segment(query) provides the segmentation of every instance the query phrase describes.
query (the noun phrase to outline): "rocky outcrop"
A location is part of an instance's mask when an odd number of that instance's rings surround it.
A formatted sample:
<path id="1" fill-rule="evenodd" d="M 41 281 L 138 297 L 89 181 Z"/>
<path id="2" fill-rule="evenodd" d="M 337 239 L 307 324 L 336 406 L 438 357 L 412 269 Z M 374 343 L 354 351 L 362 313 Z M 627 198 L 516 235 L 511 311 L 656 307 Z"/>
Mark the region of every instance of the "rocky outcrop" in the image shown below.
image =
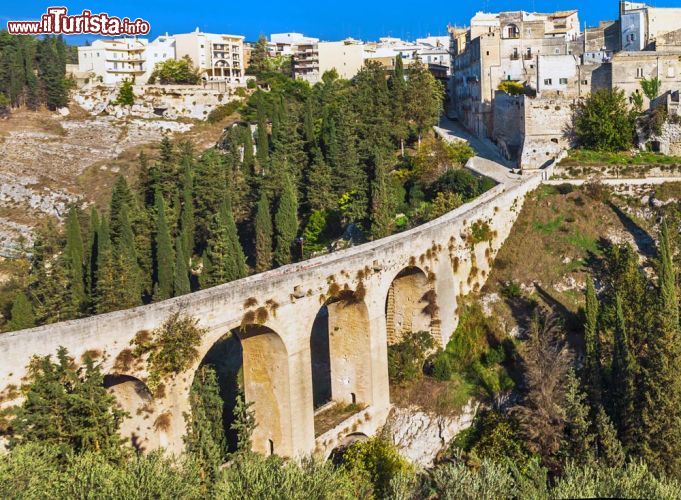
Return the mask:
<path id="1" fill-rule="evenodd" d="M 89 87 L 83 87 L 73 94 L 73 100 L 92 115 L 99 115 L 104 114 L 118 118 L 127 117 L 150 119 L 164 118 L 171 120 L 182 118 L 205 120 L 213 109 L 234 99 L 239 99 L 233 93 L 230 87 L 220 90 L 216 90 L 199 86 L 189 86 L 137 85 L 132 88 L 135 98 L 133 106 L 123 106 L 116 104 L 119 90 L 116 86 L 97 85 Z"/>
<path id="2" fill-rule="evenodd" d="M 446 416 L 427 413 L 416 407 L 403 408 L 399 407 L 393 407 L 385 426 L 386 431 L 403 456 L 413 463 L 425 467 L 432 466 L 438 454 L 444 451 L 453 438 L 460 432 L 470 427 L 472 423 L 480 403 L 471 399 L 458 416 Z"/>

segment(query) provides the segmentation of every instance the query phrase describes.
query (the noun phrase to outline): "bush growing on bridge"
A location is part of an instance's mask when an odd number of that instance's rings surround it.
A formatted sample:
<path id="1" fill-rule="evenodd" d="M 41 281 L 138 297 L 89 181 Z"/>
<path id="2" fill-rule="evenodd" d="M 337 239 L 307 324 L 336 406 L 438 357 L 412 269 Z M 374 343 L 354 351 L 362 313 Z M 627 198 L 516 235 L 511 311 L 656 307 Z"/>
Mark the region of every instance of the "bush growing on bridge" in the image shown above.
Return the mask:
<path id="1" fill-rule="evenodd" d="M 206 330 L 199 327 L 197 319 L 176 312 L 171 315 L 161 326 L 151 332 L 142 332 L 133 339 L 134 349 L 133 354 L 138 358 L 146 355 L 149 374 L 148 386 L 153 390 L 162 382 L 165 377 L 171 377 L 184 371 L 194 363 L 198 356 L 198 347 Z"/>

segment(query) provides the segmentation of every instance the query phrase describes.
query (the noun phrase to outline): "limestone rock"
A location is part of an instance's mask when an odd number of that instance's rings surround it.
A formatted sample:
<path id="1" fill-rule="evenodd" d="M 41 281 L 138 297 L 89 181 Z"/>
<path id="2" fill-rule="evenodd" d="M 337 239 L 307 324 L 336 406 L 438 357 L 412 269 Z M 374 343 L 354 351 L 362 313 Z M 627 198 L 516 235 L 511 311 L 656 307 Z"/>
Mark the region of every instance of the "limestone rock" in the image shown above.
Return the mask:
<path id="1" fill-rule="evenodd" d="M 438 454 L 443 451 L 457 434 L 471 425 L 480 403 L 471 399 L 463 409 L 460 415 L 451 417 L 431 414 L 414 407 L 407 408 L 393 407 L 385 426 L 390 437 L 405 458 L 418 465 L 425 467 L 431 467 Z"/>

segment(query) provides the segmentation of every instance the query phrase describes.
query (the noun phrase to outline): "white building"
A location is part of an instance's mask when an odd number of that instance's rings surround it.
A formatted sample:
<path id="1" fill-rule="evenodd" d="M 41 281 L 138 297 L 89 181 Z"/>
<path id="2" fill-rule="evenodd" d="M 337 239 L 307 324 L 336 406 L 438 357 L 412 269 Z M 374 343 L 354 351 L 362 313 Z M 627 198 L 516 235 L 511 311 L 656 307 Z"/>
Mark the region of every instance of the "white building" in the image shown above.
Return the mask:
<path id="1" fill-rule="evenodd" d="M 293 55 L 296 51 L 298 46 L 308 46 L 317 44 L 320 40 L 318 38 L 308 37 L 300 33 L 279 33 L 271 34 L 268 45 L 270 52 L 274 55 Z"/>
<path id="2" fill-rule="evenodd" d="M 237 35 L 202 33 L 198 28 L 193 32 L 173 35 L 175 42 L 175 57 L 179 59 L 188 56 L 201 75 L 203 79 L 210 81 L 225 81 L 231 83 L 245 83 L 244 64 L 244 36 Z"/>
<path id="3" fill-rule="evenodd" d="M 148 45 L 148 39 L 130 38 L 121 38 L 117 39 L 96 40 L 90 46 L 78 47 L 79 72 L 92 74 L 94 80 L 106 84 L 115 84 L 127 79 L 141 79 L 147 70 L 145 53 Z"/>

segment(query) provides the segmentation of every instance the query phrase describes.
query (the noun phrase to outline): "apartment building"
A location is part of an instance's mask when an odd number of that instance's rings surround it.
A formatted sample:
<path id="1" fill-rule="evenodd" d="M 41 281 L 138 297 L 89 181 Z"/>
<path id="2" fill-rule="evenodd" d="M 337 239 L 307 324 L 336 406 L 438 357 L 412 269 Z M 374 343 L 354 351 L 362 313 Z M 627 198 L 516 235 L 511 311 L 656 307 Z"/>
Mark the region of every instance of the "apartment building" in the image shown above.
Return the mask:
<path id="1" fill-rule="evenodd" d="M 197 28 L 194 32 L 174 35 L 176 56 L 178 59 L 188 56 L 204 80 L 211 81 L 222 81 L 230 83 L 241 83 L 245 82 L 244 49 L 244 37 L 239 35 L 204 33 Z"/>
<path id="2" fill-rule="evenodd" d="M 296 51 L 298 46 L 309 46 L 317 44 L 319 42 L 319 38 L 309 37 L 301 33 L 290 32 L 288 33 L 279 33 L 271 34 L 268 44 L 269 51 L 271 55 L 277 55 L 292 56 Z"/>
<path id="3" fill-rule="evenodd" d="M 115 84 L 127 79 L 142 80 L 148 69 L 146 62 L 147 39 L 128 38 L 96 40 L 89 46 L 78 47 L 78 72 L 92 75 L 92 80 L 107 84 Z"/>

